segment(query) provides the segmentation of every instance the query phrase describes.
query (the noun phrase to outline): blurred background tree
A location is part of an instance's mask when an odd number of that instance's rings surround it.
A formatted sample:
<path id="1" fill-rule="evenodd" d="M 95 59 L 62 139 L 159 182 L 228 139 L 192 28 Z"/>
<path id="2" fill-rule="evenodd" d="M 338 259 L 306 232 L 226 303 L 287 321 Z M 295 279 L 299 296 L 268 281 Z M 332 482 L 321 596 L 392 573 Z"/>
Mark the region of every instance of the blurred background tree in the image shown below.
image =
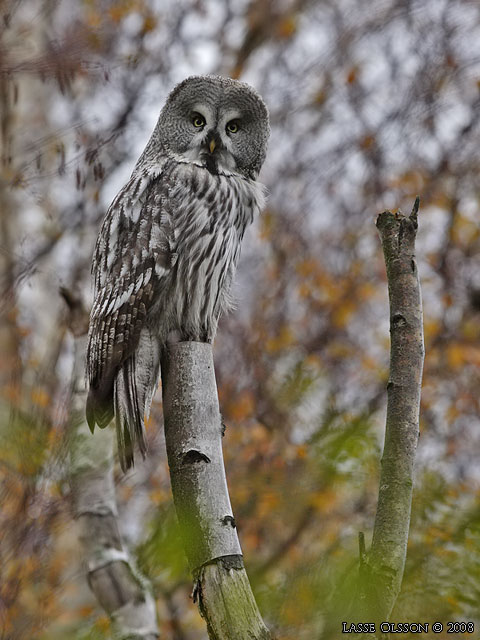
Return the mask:
<path id="1" fill-rule="evenodd" d="M 224 445 L 231 497 L 248 570 L 263 617 L 280 640 L 326 637 L 325 611 L 343 612 L 339 589 L 348 589 L 347 575 L 358 560 L 357 533 L 373 527 L 384 419 L 389 343 L 387 293 L 380 245 L 374 226 L 375 214 L 386 208 L 409 207 L 417 193 L 423 198 L 417 247 L 424 302 L 426 352 L 417 474 L 406 573 L 393 618 L 403 621 L 480 620 L 479 395 L 480 335 L 480 150 L 480 7 L 474 0 L 338 0 L 59 0 L 3 0 L 0 6 L 0 134 L 1 138 L 0 215 L 1 234 L 0 405 L 0 630 L 4 639 L 106 638 L 109 625 L 84 583 L 67 481 L 72 340 L 65 328 L 65 309 L 57 290 L 63 285 L 90 297 L 89 264 L 99 223 L 109 203 L 128 176 L 153 127 L 169 89 L 190 73 L 218 73 L 239 77 L 257 87 L 271 111 L 272 134 L 269 155 L 261 177 L 270 192 L 268 208 L 247 235 L 236 285 L 238 309 L 222 320 L 215 346 L 220 401 L 227 428 Z M 149 426 L 150 456 L 128 476 L 117 475 L 123 532 L 155 589 L 163 637 L 178 640 L 205 639 L 205 627 L 189 598 L 190 581 L 173 514 L 158 393 Z"/>

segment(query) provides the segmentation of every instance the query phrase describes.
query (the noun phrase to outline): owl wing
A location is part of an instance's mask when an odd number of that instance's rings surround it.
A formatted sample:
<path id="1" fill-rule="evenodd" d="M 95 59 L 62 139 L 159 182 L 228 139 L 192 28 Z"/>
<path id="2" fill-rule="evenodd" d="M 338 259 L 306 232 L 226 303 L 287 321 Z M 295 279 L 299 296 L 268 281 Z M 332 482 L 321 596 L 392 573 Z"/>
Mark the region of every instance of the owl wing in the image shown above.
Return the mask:
<path id="1" fill-rule="evenodd" d="M 106 426 L 113 416 L 113 386 L 115 375 L 119 368 L 136 349 L 152 303 L 157 297 L 176 258 L 172 219 L 168 207 L 168 180 L 161 174 L 153 177 L 133 176 L 111 205 L 103 222 L 97 241 L 92 265 L 95 287 L 95 297 L 90 318 L 89 340 L 87 350 L 87 373 L 90 389 L 87 405 L 87 419 L 92 431 L 96 421 L 101 427 Z"/>

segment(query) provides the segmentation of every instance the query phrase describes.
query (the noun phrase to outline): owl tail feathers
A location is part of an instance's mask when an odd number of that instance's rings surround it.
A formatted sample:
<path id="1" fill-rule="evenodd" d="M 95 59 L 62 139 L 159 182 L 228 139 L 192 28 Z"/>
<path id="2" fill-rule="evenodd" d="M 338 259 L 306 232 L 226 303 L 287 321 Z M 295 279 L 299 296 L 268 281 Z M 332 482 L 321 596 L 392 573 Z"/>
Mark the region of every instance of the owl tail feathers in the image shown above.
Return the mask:
<path id="1" fill-rule="evenodd" d="M 114 415 L 114 409 L 111 394 L 109 398 L 102 397 L 96 389 L 90 388 L 87 399 L 86 406 L 86 417 L 89 428 L 92 434 L 94 433 L 95 423 L 101 428 L 107 427 Z"/>
<path id="2" fill-rule="evenodd" d="M 112 376 L 104 379 L 102 386 L 90 388 L 86 408 L 87 420 L 92 434 L 96 423 L 104 429 L 114 417 L 117 436 L 119 457 L 122 470 L 127 471 L 134 463 L 134 449 L 136 444 L 145 459 L 147 449 L 144 416 L 148 415 L 154 394 L 159 382 L 161 345 L 156 337 L 151 335 L 149 327 L 145 327 L 141 332 L 136 350 L 118 367 Z"/>
<path id="3" fill-rule="evenodd" d="M 135 357 L 133 356 L 123 363 L 116 376 L 114 384 L 113 402 L 120 464 L 123 471 L 127 471 L 134 463 L 134 447 L 136 442 L 144 459 L 146 455 L 147 447 L 144 420 L 144 412 L 150 408 L 145 406 L 145 394 L 137 386 L 135 371 Z"/>

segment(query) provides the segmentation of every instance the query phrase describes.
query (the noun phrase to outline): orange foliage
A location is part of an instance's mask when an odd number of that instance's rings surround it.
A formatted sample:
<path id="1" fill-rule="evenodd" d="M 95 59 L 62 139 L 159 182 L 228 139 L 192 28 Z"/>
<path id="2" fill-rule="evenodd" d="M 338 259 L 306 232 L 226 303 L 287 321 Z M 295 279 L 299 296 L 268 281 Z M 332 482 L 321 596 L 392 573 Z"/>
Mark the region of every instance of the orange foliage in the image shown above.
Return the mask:
<path id="1" fill-rule="evenodd" d="M 47 391 L 43 388 L 37 387 L 32 390 L 31 396 L 33 402 L 42 408 L 47 408 L 50 403 L 51 399 Z"/>
<path id="2" fill-rule="evenodd" d="M 370 134 L 365 136 L 360 140 L 360 141 L 359 145 L 362 149 L 367 150 L 374 146 L 375 142 L 375 136 Z"/>
<path id="3" fill-rule="evenodd" d="M 267 339 L 265 346 L 266 351 L 270 353 L 274 353 L 282 350 L 290 346 L 294 343 L 295 339 L 293 334 L 291 328 L 287 326 L 283 326 L 276 335 Z"/>
<path id="4" fill-rule="evenodd" d="M 287 39 L 291 37 L 295 34 L 297 27 L 297 21 L 295 15 L 287 15 L 278 22 L 276 26 L 276 32 L 278 36 L 283 39 Z"/>

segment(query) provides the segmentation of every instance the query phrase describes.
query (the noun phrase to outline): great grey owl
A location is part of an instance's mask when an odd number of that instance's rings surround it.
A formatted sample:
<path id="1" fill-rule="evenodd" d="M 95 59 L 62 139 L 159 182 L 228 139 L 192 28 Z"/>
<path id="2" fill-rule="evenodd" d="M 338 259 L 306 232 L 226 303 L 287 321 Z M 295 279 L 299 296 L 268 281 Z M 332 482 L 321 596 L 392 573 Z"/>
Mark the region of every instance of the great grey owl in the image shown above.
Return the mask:
<path id="1" fill-rule="evenodd" d="M 133 464 L 135 441 L 144 457 L 146 450 L 144 421 L 159 381 L 161 352 L 168 340 L 213 341 L 219 317 L 229 305 L 229 291 L 239 257 L 242 239 L 246 228 L 264 205 L 264 188 L 255 180 L 265 159 L 269 130 L 268 110 L 260 97 L 249 85 L 232 79 L 214 76 L 194 76 L 186 79 L 174 88 L 161 111 L 157 125 L 129 180 L 109 207 L 100 229 L 93 258 L 94 301 L 91 313 L 87 354 L 87 376 L 89 384 L 87 418 L 91 431 L 97 423 L 102 429 L 115 417 L 121 467 L 125 470 Z"/>

